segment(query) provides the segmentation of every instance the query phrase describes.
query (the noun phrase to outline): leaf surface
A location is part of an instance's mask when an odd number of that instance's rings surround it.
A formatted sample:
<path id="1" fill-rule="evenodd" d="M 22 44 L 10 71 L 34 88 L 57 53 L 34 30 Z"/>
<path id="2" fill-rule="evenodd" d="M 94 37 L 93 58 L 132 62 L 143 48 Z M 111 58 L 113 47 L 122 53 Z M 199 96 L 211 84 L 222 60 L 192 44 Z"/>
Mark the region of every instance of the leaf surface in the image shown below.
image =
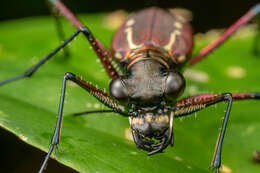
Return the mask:
<path id="1" fill-rule="evenodd" d="M 98 114 L 75 118 L 71 117 L 72 113 L 90 110 L 96 110 L 103 107 L 94 98 L 73 83 L 69 83 L 67 88 L 61 142 L 54 158 L 60 162 L 80 172 L 118 172 L 131 173 L 173 172 L 180 173 L 209 172 L 208 168 L 214 151 L 215 144 L 226 106 L 226 103 L 220 103 L 216 106 L 212 106 L 189 117 L 182 120 L 176 118 L 174 127 L 175 139 L 175 148 L 168 147 L 163 153 L 148 157 L 146 152 L 136 148 L 134 142 L 129 139 L 129 124 L 128 119 L 114 114 Z M 15 134 L 25 142 L 47 152 L 56 122 L 59 99 L 63 75 L 67 72 L 72 72 L 97 85 L 101 88 L 108 89 L 109 79 L 103 70 L 101 64 L 96 62 L 96 55 L 85 38 L 81 35 L 69 45 L 70 56 L 67 60 L 61 52 L 37 71 L 33 77 L 5 85 L 0 88 L 0 126 Z M 187 87 L 184 96 L 209 92 L 231 92 L 260 91 L 259 69 L 260 57 L 255 56 L 252 52 L 255 30 L 250 27 L 246 27 L 239 32 L 226 43 L 215 51 L 203 61 L 185 72 L 187 77 Z M 57 35 L 53 19 L 49 17 L 35 17 L 0 23 L 0 81 L 22 73 L 34 64 L 42 57 L 58 46 L 60 42 Z M 222 161 L 225 169 L 237 173 L 252 172 L 259 172 L 260 167 L 252 161 L 252 154 L 255 150 L 260 149 L 259 137 L 260 125 L 260 102 L 251 100 L 233 103 L 230 120 L 224 142 Z M 104 23 L 104 14 L 79 16 L 90 28 L 95 35 L 109 47 L 114 31 L 108 29 Z M 207 36 L 196 37 L 196 51 L 217 36 Z M 67 37 L 76 30 L 64 20 L 64 25 Z"/>

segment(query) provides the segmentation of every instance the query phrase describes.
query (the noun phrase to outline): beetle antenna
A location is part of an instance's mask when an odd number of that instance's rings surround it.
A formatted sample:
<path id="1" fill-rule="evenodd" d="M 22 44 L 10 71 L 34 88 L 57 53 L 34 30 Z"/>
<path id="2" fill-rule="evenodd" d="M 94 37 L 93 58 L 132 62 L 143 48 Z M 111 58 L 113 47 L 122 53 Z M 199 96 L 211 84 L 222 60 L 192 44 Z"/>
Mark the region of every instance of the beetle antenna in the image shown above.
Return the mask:
<path id="1" fill-rule="evenodd" d="M 88 111 L 76 113 L 74 113 L 71 115 L 75 117 L 79 116 L 92 114 L 97 113 L 108 113 L 112 112 L 117 113 L 119 113 L 114 111 L 115 110 L 94 110 L 92 111 Z"/>

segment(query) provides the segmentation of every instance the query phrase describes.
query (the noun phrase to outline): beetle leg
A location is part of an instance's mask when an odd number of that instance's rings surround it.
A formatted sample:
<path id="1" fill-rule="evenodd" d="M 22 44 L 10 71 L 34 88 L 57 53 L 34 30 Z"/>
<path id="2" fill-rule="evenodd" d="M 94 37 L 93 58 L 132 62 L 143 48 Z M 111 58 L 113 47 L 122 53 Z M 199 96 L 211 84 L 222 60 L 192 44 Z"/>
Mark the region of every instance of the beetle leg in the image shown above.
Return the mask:
<path id="1" fill-rule="evenodd" d="M 31 77 L 37 70 L 40 66 L 41 66 L 52 57 L 59 51 L 63 48 L 77 36 L 81 31 L 79 30 L 77 31 L 69 38 L 65 41 L 59 46 L 46 56 L 40 60 L 37 64 L 33 66 L 25 72 L 23 74 L 15 76 L 15 77 L 10 78 L 6 80 L 0 81 L 0 86 L 11 82 L 14 81 L 27 77 Z"/>
<path id="2" fill-rule="evenodd" d="M 221 95 L 224 97 L 221 99 L 229 101 L 228 102 L 228 105 L 226 110 L 224 120 L 222 126 L 221 131 L 217 140 L 217 145 L 215 151 L 214 157 L 213 158 L 212 163 L 211 165 L 215 168 L 217 173 L 219 172 L 219 169 L 221 165 L 221 153 L 223 141 L 227 125 L 231 109 L 232 101 L 233 101 L 232 96 L 232 94 L 228 93 Z"/>
<path id="3" fill-rule="evenodd" d="M 222 96 L 222 94 L 200 94 L 202 95 L 191 96 L 178 101 L 177 100 L 176 107 L 177 105 L 177 110 L 174 111 L 174 117 L 177 118 L 187 116 L 191 114 L 200 110 L 204 109 L 204 108 L 217 103 L 221 101 L 223 101 Z M 232 97 L 234 101 L 241 100 L 256 99 L 260 99 L 260 92 L 247 92 L 243 93 L 232 93 Z"/>
<path id="4" fill-rule="evenodd" d="M 242 26 L 246 24 L 248 22 L 254 17 L 260 13 L 260 3 L 251 8 L 245 15 L 244 15 L 240 18 L 232 25 L 228 28 L 214 41 L 202 49 L 196 56 L 192 57 L 188 65 L 191 66 L 195 64 L 204 58 L 211 52 L 214 50 L 230 37 L 230 36 Z"/>
<path id="5" fill-rule="evenodd" d="M 177 109 L 174 111 L 175 117 L 180 117 L 188 115 L 194 112 L 196 112 L 206 107 L 217 103 L 223 101 L 228 101 L 228 104 L 225 115 L 221 130 L 221 131 L 217 140 L 217 143 L 214 156 L 213 158 L 212 165 L 216 170 L 217 173 L 219 172 L 219 169 L 221 165 L 221 151 L 224 137 L 230 113 L 232 102 L 234 100 L 255 99 L 260 99 L 260 93 L 237 93 L 229 94 L 231 93 L 226 93 L 224 94 L 203 94 L 186 98 L 183 99 L 177 102 Z"/>
<path id="6" fill-rule="evenodd" d="M 92 47 L 95 51 L 104 67 L 105 68 L 107 73 L 110 77 L 112 79 L 118 78 L 119 75 L 118 74 L 111 61 L 112 61 L 112 56 L 111 52 L 107 49 L 105 47 L 97 38 L 95 38 L 88 27 L 81 23 L 73 13 L 59 0 L 49 0 L 60 13 L 65 17 L 78 29 L 82 31 L 88 40 Z"/>
<path id="7" fill-rule="evenodd" d="M 115 112 L 125 116 L 128 116 L 124 109 L 124 107 L 118 104 L 111 99 L 107 94 L 95 87 L 89 83 L 83 80 L 79 77 L 71 73 L 65 73 L 62 85 L 60 101 L 59 105 L 58 114 L 56 125 L 53 136 L 51 141 L 51 145 L 49 149 L 48 153 L 38 173 L 42 173 L 45 168 L 50 157 L 55 147 L 57 147 L 59 143 L 61 134 L 61 127 L 63 116 L 63 112 L 65 96 L 66 88 L 66 81 L 68 80 L 72 81 L 77 84 L 88 92 L 96 98 L 105 105 L 110 108 Z"/>

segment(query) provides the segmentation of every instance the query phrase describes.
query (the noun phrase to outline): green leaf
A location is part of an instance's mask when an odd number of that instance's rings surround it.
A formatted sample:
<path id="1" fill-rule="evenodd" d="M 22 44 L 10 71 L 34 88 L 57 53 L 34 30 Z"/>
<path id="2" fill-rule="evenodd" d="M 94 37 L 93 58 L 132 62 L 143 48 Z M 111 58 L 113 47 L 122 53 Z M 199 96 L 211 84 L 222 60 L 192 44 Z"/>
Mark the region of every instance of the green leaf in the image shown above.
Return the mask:
<path id="1" fill-rule="evenodd" d="M 62 133 L 59 149 L 53 157 L 62 163 L 80 172 L 150 172 L 175 172 L 181 173 L 208 172 L 207 168 L 214 153 L 214 147 L 226 106 L 226 103 L 220 103 L 183 120 L 175 119 L 175 148 L 168 147 L 163 153 L 148 157 L 146 152 L 138 149 L 129 137 L 129 126 L 128 119 L 114 114 L 98 114 L 75 118 L 71 117 L 70 113 L 99 109 L 103 106 L 82 89 L 70 82 L 67 88 Z M 56 122 L 59 99 L 63 75 L 67 72 L 72 72 L 101 87 L 108 89 L 109 79 L 102 70 L 102 66 L 96 62 L 97 57 L 84 37 L 80 36 L 69 45 L 70 55 L 69 59 L 64 58 L 62 52 L 39 69 L 33 77 L 11 83 L 0 88 L 0 126 L 12 132 L 25 142 L 47 152 Z M 233 92 L 260 91 L 259 69 L 260 59 L 252 54 L 254 31 L 251 27 L 245 27 L 226 43 L 214 52 L 206 59 L 186 72 L 187 76 L 187 88 L 184 96 L 208 92 Z M 58 46 L 60 42 L 57 35 L 53 19 L 49 17 L 37 17 L 4 22 L 0 23 L 0 81 L 22 73 L 34 64 L 42 57 Z M 225 168 L 237 173 L 252 172 L 259 172 L 259 166 L 252 161 L 252 153 L 260 147 L 259 139 L 260 123 L 259 108 L 260 102 L 251 100 L 238 102 L 233 104 L 230 120 L 224 142 L 222 162 Z M 109 47 L 114 31 L 107 29 L 104 23 L 104 14 L 81 16 L 82 21 L 87 24 L 95 35 Z M 196 39 L 196 51 L 217 36 L 203 36 Z M 63 20 L 67 37 L 76 30 Z"/>

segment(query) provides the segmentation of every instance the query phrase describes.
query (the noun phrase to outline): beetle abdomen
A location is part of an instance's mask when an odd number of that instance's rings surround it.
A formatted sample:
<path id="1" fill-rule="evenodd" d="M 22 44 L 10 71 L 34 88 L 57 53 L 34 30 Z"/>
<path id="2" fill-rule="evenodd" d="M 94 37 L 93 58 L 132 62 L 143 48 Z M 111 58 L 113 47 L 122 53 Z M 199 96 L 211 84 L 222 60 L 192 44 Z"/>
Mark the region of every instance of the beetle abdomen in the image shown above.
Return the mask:
<path id="1" fill-rule="evenodd" d="M 192 38 L 191 26 L 183 20 L 183 18 L 175 14 L 170 13 L 169 11 L 163 10 L 159 8 L 152 7 L 141 11 L 128 17 L 117 33 L 116 33 L 112 42 L 112 48 L 114 52 L 115 56 L 120 62 L 127 61 L 128 55 L 134 50 L 139 49 L 143 47 L 150 46 L 161 49 L 167 52 L 174 62 L 181 63 L 185 61 L 185 57 L 191 53 L 193 43 Z"/>

